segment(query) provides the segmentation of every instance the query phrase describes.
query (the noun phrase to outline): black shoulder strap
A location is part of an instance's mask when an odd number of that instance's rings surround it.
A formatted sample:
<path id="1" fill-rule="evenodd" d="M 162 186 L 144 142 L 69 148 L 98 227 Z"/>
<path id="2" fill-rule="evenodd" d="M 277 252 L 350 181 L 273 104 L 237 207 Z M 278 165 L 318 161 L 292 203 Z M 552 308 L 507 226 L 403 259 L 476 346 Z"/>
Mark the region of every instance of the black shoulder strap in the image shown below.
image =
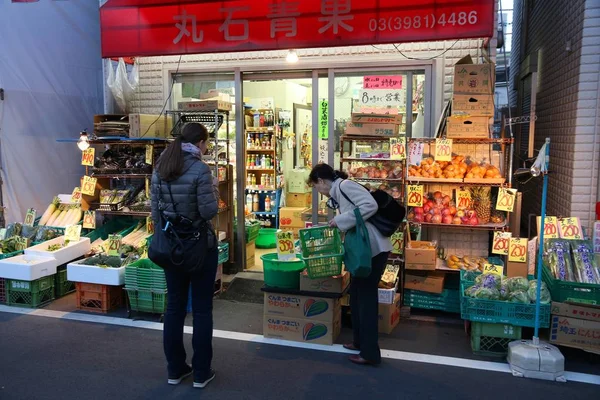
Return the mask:
<path id="1" fill-rule="evenodd" d="M 346 180 L 342 180 L 342 181 L 339 186 L 340 192 L 348 202 L 349 202 L 354 206 L 356 207 L 356 205 L 343 191 L 341 187 L 342 183 Z"/>

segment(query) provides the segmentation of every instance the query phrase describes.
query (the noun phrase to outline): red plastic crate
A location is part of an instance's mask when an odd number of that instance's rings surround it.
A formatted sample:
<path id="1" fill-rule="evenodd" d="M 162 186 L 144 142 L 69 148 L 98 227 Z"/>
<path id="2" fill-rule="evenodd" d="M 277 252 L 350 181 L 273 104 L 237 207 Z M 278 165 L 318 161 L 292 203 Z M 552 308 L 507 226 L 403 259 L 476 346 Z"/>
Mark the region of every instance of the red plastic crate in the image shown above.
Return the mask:
<path id="1" fill-rule="evenodd" d="M 104 313 L 117 308 L 124 304 L 123 287 L 119 286 L 100 285 L 96 284 L 82 283 L 76 283 L 76 289 L 77 309 L 94 312 Z"/>
<path id="2" fill-rule="evenodd" d="M 2 304 L 6 303 L 6 281 L 4 278 L 0 278 L 0 303 Z"/>

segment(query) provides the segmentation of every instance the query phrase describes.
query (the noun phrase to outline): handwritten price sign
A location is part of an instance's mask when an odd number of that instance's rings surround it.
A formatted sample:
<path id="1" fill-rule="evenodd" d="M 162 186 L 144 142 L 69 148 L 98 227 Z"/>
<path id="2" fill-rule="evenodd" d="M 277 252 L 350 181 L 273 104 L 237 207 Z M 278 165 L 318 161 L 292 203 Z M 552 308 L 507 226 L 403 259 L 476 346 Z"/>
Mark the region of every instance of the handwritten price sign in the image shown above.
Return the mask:
<path id="1" fill-rule="evenodd" d="M 393 160 L 402 160 L 406 159 L 406 139 L 403 137 L 399 138 L 390 138 L 390 158 Z"/>
<path id="2" fill-rule="evenodd" d="M 71 202 L 74 203 L 78 204 L 81 203 L 81 198 L 82 198 L 81 194 L 81 190 L 79 187 L 75 187 L 72 193 L 71 200 Z"/>
<path id="3" fill-rule="evenodd" d="M 80 225 L 70 225 L 65 228 L 65 241 L 72 242 L 79 242 L 81 233 L 82 226 Z"/>
<path id="4" fill-rule="evenodd" d="M 407 190 L 408 196 L 407 200 L 408 206 L 417 207 L 423 207 L 423 185 L 408 185 Z"/>
<path id="5" fill-rule="evenodd" d="M 400 231 L 395 233 L 390 237 L 393 246 L 392 253 L 394 254 L 401 255 L 403 254 L 404 242 L 404 235 L 403 231 Z"/>
<path id="6" fill-rule="evenodd" d="M 97 179 L 97 178 L 86 176 L 84 176 L 82 186 L 81 193 L 85 195 L 94 196 L 96 187 Z"/>
<path id="7" fill-rule="evenodd" d="M 483 273 L 486 274 L 494 274 L 499 276 L 503 276 L 503 273 L 504 267 L 487 263 L 485 265 L 484 263 Z"/>
<path id="8" fill-rule="evenodd" d="M 511 233 L 495 231 L 494 233 L 492 245 L 492 253 L 502 255 L 508 255 L 511 237 L 512 237 Z"/>
<path id="9" fill-rule="evenodd" d="M 82 154 L 82 158 L 81 165 L 86 166 L 92 166 L 94 165 L 95 153 L 95 149 L 91 147 L 81 152 L 83 153 Z"/>
<path id="10" fill-rule="evenodd" d="M 520 239 L 522 238 L 511 238 L 509 246 L 509 261 L 523 263 L 527 262 L 528 245 L 528 241 L 526 238 Z"/>
<path id="11" fill-rule="evenodd" d="M 96 212 L 94 211 L 85 211 L 84 214 L 83 224 L 83 228 L 88 229 L 92 229 L 92 230 L 96 229 Z"/>
<path id="12" fill-rule="evenodd" d="M 466 190 L 458 189 L 456 189 L 455 196 L 455 201 L 458 209 L 464 210 L 470 208 L 472 200 L 470 191 Z"/>
<path id="13" fill-rule="evenodd" d="M 149 217 L 146 217 L 146 224 L 147 230 L 149 234 L 154 234 L 154 223 L 151 216 L 147 216 Z"/>
<path id="14" fill-rule="evenodd" d="M 452 139 L 436 139 L 435 150 L 435 157 L 434 157 L 436 161 L 451 161 L 452 157 Z"/>
<path id="15" fill-rule="evenodd" d="M 145 148 L 145 163 L 151 165 L 153 164 L 153 145 L 146 145 Z"/>
<path id="16" fill-rule="evenodd" d="M 415 165 L 419 166 L 421 163 L 423 157 L 424 143 L 418 142 L 412 142 L 410 143 L 409 144 L 409 159 L 408 163 L 411 165 Z"/>
<path id="17" fill-rule="evenodd" d="M 108 240 L 108 255 L 113 256 L 118 256 L 120 255 L 119 251 L 121 246 L 122 239 L 121 235 L 109 235 Z"/>
<path id="18" fill-rule="evenodd" d="M 33 227 L 35 221 L 36 215 L 36 210 L 31 208 L 27 210 L 26 216 L 24 221 L 24 225 L 26 226 Z"/>
<path id="19" fill-rule="evenodd" d="M 145 180 L 145 189 L 146 197 L 149 198 L 150 198 L 150 180 L 151 179 L 147 178 Z"/>
<path id="20" fill-rule="evenodd" d="M 29 245 L 29 241 L 27 238 L 19 236 L 17 236 L 16 239 L 15 248 L 20 251 L 24 251 Z"/>
<path id="21" fill-rule="evenodd" d="M 564 239 L 574 240 L 578 240 L 583 239 L 583 235 L 581 225 L 579 218 L 575 217 L 571 217 L 567 218 L 560 219 L 560 237 Z"/>
<path id="22" fill-rule="evenodd" d="M 514 208 L 517 190 L 515 189 L 500 188 L 498 194 L 496 206 L 496 210 L 502 211 L 513 212 Z"/>
<path id="23" fill-rule="evenodd" d="M 559 232 L 558 221 L 556 217 L 546 217 L 544 223 L 544 239 L 554 239 L 559 238 Z M 541 217 L 537 217 L 538 236 L 541 232 Z"/>
<path id="24" fill-rule="evenodd" d="M 295 248 L 293 240 L 293 233 L 290 231 L 278 231 L 276 234 L 276 242 L 278 257 L 279 260 L 289 260 L 295 258 Z"/>

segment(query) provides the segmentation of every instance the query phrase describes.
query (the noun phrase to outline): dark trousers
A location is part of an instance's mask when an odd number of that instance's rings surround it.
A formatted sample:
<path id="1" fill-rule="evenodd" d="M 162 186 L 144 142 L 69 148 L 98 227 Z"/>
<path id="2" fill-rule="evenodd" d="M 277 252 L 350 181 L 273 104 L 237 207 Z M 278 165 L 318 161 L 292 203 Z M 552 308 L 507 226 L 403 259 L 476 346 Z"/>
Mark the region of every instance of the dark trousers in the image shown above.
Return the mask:
<path id="1" fill-rule="evenodd" d="M 370 275 L 365 278 L 358 278 L 352 277 L 350 289 L 350 300 L 353 335 L 354 346 L 360 349 L 360 354 L 363 359 L 376 363 L 381 363 L 381 355 L 378 343 L 378 284 L 384 272 L 389 253 L 385 252 L 379 254 L 372 258 L 372 270 Z"/>
<path id="2" fill-rule="evenodd" d="M 213 311 L 214 282 L 218 264 L 218 248 L 207 253 L 202 270 L 189 273 L 176 268 L 165 269 L 168 293 L 168 302 L 164 322 L 163 344 L 168 366 L 169 375 L 177 375 L 186 370 L 186 355 L 183 338 L 190 283 L 192 290 L 193 327 L 193 337 L 192 342 L 194 354 L 192 360 L 192 366 L 194 370 L 194 377 L 201 380 L 209 377 L 212 358 Z"/>

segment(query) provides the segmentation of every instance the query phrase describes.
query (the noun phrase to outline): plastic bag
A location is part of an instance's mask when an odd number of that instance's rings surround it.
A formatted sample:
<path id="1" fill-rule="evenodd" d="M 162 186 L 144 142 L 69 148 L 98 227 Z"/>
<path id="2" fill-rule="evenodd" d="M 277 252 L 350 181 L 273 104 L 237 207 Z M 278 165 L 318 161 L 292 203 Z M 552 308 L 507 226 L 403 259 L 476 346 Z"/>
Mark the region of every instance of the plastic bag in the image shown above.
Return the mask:
<path id="1" fill-rule="evenodd" d="M 497 290 L 500 289 L 500 288 L 502 277 L 498 275 L 492 274 L 483 274 L 476 277 L 475 282 L 476 284 L 480 285 L 485 288 L 492 288 Z"/>
<path id="2" fill-rule="evenodd" d="M 473 297 L 480 299 L 489 300 L 499 300 L 500 296 L 500 293 L 498 289 L 492 288 L 481 287 L 475 292 Z"/>
<path id="3" fill-rule="evenodd" d="M 551 301 L 551 296 L 548 288 L 545 282 L 541 282 L 540 301 L 541 304 L 549 304 Z M 529 282 L 529 289 L 527 290 L 527 294 L 531 302 L 536 302 L 537 288 L 537 280 L 533 280 Z"/>
<path id="4" fill-rule="evenodd" d="M 544 261 L 550 268 L 553 274 L 554 278 L 564 281 L 576 281 L 576 274 L 573 268 L 571 258 L 569 241 L 561 239 L 549 239 L 545 244 Z"/>
<path id="5" fill-rule="evenodd" d="M 108 70 L 108 75 L 106 83 L 110 90 L 117 104 L 121 111 L 127 113 L 131 101 L 139 84 L 139 74 L 137 64 L 134 64 L 130 77 L 127 76 L 127 67 L 123 59 L 120 58 L 115 72 L 111 59 L 107 59 L 105 66 Z"/>
<path id="6" fill-rule="evenodd" d="M 526 291 L 518 290 L 511 293 L 510 294 L 508 298 L 508 301 L 514 303 L 519 303 L 528 304 L 530 301 L 529 297 Z"/>
<path id="7" fill-rule="evenodd" d="M 580 241 L 578 240 L 571 243 L 575 268 L 575 274 L 579 283 L 600 284 L 600 271 L 596 263 L 592 245 L 589 241 Z"/>

